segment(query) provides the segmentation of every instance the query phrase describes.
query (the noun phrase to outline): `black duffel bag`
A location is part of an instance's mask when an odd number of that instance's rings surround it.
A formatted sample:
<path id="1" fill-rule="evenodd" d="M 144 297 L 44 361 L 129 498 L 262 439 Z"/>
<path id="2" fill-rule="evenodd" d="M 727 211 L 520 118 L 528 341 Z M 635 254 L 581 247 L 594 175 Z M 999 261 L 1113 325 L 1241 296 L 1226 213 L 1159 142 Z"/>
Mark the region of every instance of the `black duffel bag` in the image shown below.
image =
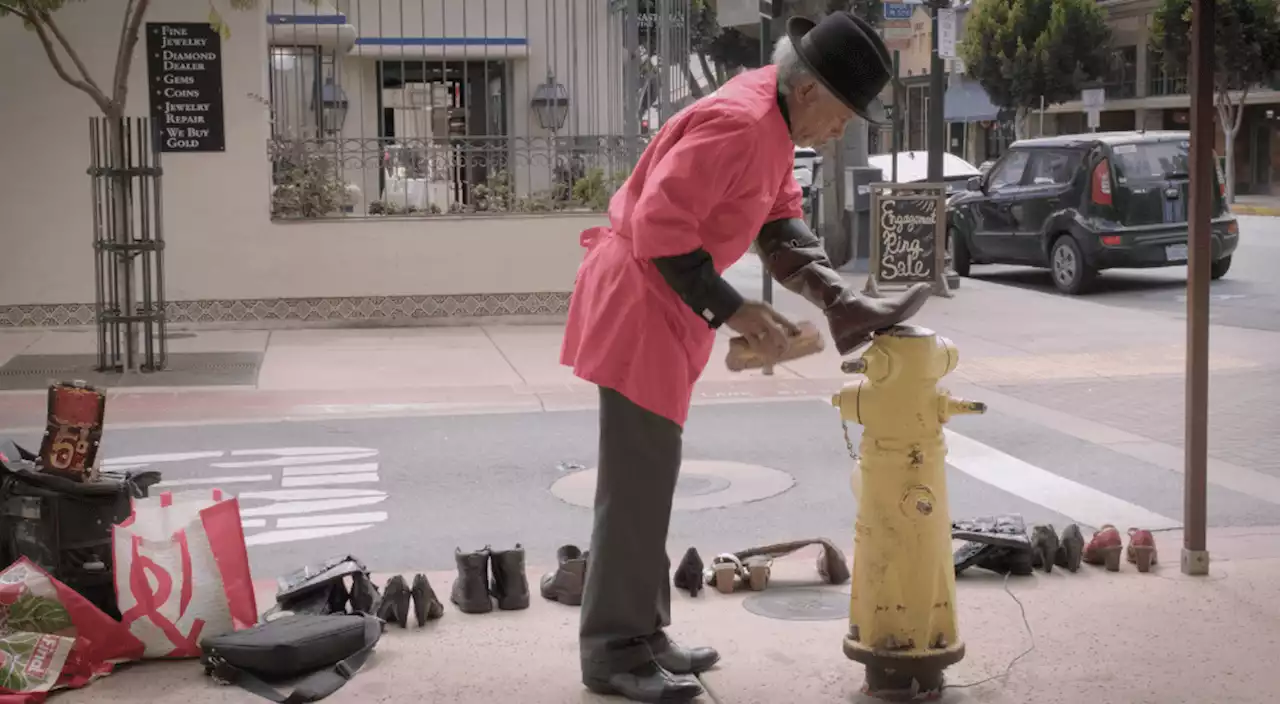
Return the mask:
<path id="1" fill-rule="evenodd" d="M 318 701 L 337 691 L 361 668 L 379 640 L 384 623 L 376 617 L 367 615 L 337 615 L 291 614 L 252 628 L 207 639 L 201 643 L 201 660 L 210 676 L 219 684 L 233 684 L 278 704 L 299 704 Z M 299 679 L 291 693 L 285 694 L 268 683 Z"/>

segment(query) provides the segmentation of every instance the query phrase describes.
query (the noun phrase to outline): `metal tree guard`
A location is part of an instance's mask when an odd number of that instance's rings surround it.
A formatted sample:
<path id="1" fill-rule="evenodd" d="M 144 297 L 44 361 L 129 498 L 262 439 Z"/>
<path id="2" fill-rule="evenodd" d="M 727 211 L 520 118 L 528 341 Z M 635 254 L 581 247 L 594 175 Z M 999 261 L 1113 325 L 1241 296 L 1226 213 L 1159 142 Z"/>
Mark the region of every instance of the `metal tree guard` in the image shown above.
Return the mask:
<path id="1" fill-rule="evenodd" d="M 148 118 L 123 118 L 116 120 L 103 117 L 90 120 L 91 163 L 88 173 L 91 179 L 95 260 L 95 307 L 97 331 L 97 369 L 102 372 L 155 371 L 165 369 L 167 358 L 163 261 L 162 172 L 158 138 Z"/>

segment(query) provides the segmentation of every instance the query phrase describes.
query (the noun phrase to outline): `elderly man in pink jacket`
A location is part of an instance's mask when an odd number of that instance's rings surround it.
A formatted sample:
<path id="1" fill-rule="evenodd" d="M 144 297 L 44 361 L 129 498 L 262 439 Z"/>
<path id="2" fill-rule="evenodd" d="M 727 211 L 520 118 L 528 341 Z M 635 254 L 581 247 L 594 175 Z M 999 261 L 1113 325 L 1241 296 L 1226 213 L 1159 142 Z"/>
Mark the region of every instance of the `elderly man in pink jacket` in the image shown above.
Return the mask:
<path id="1" fill-rule="evenodd" d="M 682 431 L 696 381 L 708 362 L 717 328 L 723 325 L 741 334 L 767 359 L 777 360 L 797 328 L 764 302 L 745 300 L 720 274 L 747 252 L 753 240 L 770 274 L 786 288 L 803 296 L 825 313 L 839 353 L 846 354 L 868 341 L 873 332 L 901 323 L 915 313 L 930 296 L 928 285 L 919 285 L 895 300 L 861 298 L 834 271 L 820 243 L 803 221 L 801 192 L 793 176 L 793 145 L 819 145 L 839 136 L 854 117 L 883 123 L 886 110 L 876 97 L 891 78 L 887 49 L 869 24 L 847 12 L 830 14 L 820 24 L 794 17 L 774 52 L 774 65 L 744 73 L 665 123 L 609 206 L 609 226 L 586 231 L 581 238 L 588 251 L 578 273 L 562 350 L 562 362 L 600 388 L 600 442 L 594 524 L 581 617 L 580 642 L 583 683 L 591 690 L 645 702 L 687 701 L 702 693 L 696 675 L 713 666 L 720 657 L 711 647 L 687 648 L 674 644 L 663 631 L 669 624 L 670 586 L 666 541 L 682 450 Z"/>

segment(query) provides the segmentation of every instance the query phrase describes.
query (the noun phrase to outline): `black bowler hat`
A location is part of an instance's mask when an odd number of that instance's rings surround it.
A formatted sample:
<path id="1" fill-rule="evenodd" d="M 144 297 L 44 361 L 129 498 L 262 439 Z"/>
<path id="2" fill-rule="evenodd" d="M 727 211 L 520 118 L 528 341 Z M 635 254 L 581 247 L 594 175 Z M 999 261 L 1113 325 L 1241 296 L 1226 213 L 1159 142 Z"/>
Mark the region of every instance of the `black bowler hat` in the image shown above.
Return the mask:
<path id="1" fill-rule="evenodd" d="M 841 11 L 830 14 L 818 23 L 803 17 L 792 17 L 785 27 L 798 57 L 808 70 L 831 92 L 858 115 L 869 122 L 883 124 L 888 122 L 887 113 L 878 95 L 891 79 L 891 59 L 884 42 L 869 23 L 853 14 Z"/>

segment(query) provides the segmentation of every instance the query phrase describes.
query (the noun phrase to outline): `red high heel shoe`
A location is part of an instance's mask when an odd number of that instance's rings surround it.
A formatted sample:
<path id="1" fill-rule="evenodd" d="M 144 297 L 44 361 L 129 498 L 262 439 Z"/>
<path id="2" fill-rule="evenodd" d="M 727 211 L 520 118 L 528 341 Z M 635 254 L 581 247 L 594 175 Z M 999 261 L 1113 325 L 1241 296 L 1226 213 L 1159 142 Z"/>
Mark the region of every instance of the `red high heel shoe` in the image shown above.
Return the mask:
<path id="1" fill-rule="evenodd" d="M 1123 546 L 1121 537 L 1116 527 L 1110 524 L 1106 524 L 1093 534 L 1092 538 L 1085 547 L 1082 558 L 1085 563 L 1093 565 L 1104 565 L 1108 571 L 1119 572 L 1121 551 Z"/>
<path id="2" fill-rule="evenodd" d="M 1146 573 L 1150 571 L 1151 566 L 1157 564 L 1158 560 L 1157 551 L 1153 534 L 1148 530 L 1144 529 L 1130 528 L 1128 532 L 1130 540 L 1127 550 L 1127 561 L 1136 565 L 1139 572 Z"/>

